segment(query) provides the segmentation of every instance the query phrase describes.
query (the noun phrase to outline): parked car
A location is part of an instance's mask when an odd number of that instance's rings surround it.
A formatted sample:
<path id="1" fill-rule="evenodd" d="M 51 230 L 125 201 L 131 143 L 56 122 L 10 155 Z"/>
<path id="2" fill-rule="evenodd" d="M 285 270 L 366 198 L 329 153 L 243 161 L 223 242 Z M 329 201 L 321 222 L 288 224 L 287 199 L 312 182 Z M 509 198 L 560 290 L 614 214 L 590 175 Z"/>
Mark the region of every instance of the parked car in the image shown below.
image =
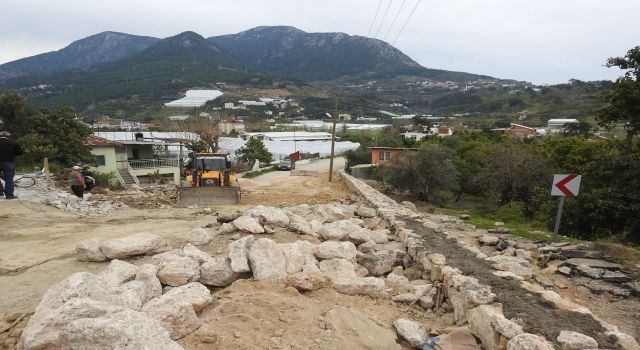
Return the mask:
<path id="1" fill-rule="evenodd" d="M 291 170 L 295 169 L 295 163 L 290 161 L 291 160 L 282 160 L 284 161 L 280 161 L 277 165 L 277 169 L 280 170 Z"/>

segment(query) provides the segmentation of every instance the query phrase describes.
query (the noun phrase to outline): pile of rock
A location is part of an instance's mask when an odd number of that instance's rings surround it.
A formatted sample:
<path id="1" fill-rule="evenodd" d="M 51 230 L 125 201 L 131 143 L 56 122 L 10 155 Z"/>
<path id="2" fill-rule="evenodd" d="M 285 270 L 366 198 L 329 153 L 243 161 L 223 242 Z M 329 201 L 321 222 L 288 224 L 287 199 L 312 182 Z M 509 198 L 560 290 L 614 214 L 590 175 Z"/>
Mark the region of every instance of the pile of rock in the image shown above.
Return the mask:
<path id="1" fill-rule="evenodd" d="M 18 191 L 19 200 L 41 203 L 47 205 L 69 212 L 86 216 L 101 216 L 109 213 L 117 209 L 127 207 L 121 200 L 113 199 L 103 195 L 93 195 L 90 193 L 86 193 L 83 199 L 79 198 L 71 193 L 49 185 L 43 180 L 38 180 L 33 187 L 25 188 Z"/>
<path id="2" fill-rule="evenodd" d="M 130 206 L 138 208 L 163 208 L 175 206 L 177 199 L 177 190 L 175 185 L 171 184 L 155 184 L 142 186 L 133 185 L 118 193 L 117 198 Z"/>
<path id="3" fill-rule="evenodd" d="M 555 243 L 543 246 L 538 249 L 541 265 L 545 266 L 557 273 L 572 277 L 574 282 L 587 288 L 594 294 L 601 294 L 605 292 L 618 296 L 627 297 L 632 294 L 640 296 L 640 282 L 632 282 L 632 278 L 622 265 L 605 260 L 605 258 L 601 252 L 590 250 L 585 246 L 564 242 L 562 243 Z"/>

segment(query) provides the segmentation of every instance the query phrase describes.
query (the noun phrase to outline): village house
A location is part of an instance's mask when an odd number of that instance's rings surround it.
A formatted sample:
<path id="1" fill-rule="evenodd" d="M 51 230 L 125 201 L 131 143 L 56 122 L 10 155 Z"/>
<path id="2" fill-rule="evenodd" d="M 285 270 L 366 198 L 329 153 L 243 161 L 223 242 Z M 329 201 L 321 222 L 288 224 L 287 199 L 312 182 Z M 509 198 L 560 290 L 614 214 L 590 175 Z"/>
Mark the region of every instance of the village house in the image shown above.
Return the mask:
<path id="1" fill-rule="evenodd" d="M 392 160 L 402 156 L 403 155 L 409 153 L 413 153 L 417 152 L 418 148 L 404 148 L 382 147 L 370 147 L 371 151 L 371 164 L 376 165 L 386 164 Z"/>
<path id="2" fill-rule="evenodd" d="M 492 129 L 492 131 L 498 131 L 502 133 L 502 135 L 515 139 L 520 140 L 531 138 L 535 138 L 538 134 L 537 129 L 532 127 L 512 123 L 510 128 L 504 128 Z"/>

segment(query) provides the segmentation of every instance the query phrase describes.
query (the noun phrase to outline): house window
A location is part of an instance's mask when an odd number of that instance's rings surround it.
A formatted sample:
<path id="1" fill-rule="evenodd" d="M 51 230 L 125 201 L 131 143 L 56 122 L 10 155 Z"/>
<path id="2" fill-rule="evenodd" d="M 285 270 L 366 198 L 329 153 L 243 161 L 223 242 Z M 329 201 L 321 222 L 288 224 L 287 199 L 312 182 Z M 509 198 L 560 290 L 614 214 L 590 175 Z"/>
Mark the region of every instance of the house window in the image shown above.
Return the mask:
<path id="1" fill-rule="evenodd" d="M 379 151 L 378 156 L 378 160 L 390 160 L 391 158 L 391 152 L 389 151 Z"/>
<path id="2" fill-rule="evenodd" d="M 96 155 L 95 158 L 96 158 L 96 162 L 98 166 L 102 166 L 106 165 L 106 160 L 104 155 Z"/>

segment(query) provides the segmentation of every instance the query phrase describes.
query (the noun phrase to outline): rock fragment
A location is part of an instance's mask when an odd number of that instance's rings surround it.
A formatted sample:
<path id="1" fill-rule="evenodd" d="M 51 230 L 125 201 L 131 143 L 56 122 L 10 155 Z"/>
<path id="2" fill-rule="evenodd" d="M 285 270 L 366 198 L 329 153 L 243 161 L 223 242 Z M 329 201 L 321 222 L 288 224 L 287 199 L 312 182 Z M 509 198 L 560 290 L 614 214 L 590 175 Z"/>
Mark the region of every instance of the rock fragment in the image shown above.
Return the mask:
<path id="1" fill-rule="evenodd" d="M 399 334 L 408 342 L 415 348 L 421 348 L 426 342 L 428 338 L 427 335 L 426 330 L 417 322 L 405 319 L 399 319 L 395 321 L 394 320 L 393 324 Z"/>

